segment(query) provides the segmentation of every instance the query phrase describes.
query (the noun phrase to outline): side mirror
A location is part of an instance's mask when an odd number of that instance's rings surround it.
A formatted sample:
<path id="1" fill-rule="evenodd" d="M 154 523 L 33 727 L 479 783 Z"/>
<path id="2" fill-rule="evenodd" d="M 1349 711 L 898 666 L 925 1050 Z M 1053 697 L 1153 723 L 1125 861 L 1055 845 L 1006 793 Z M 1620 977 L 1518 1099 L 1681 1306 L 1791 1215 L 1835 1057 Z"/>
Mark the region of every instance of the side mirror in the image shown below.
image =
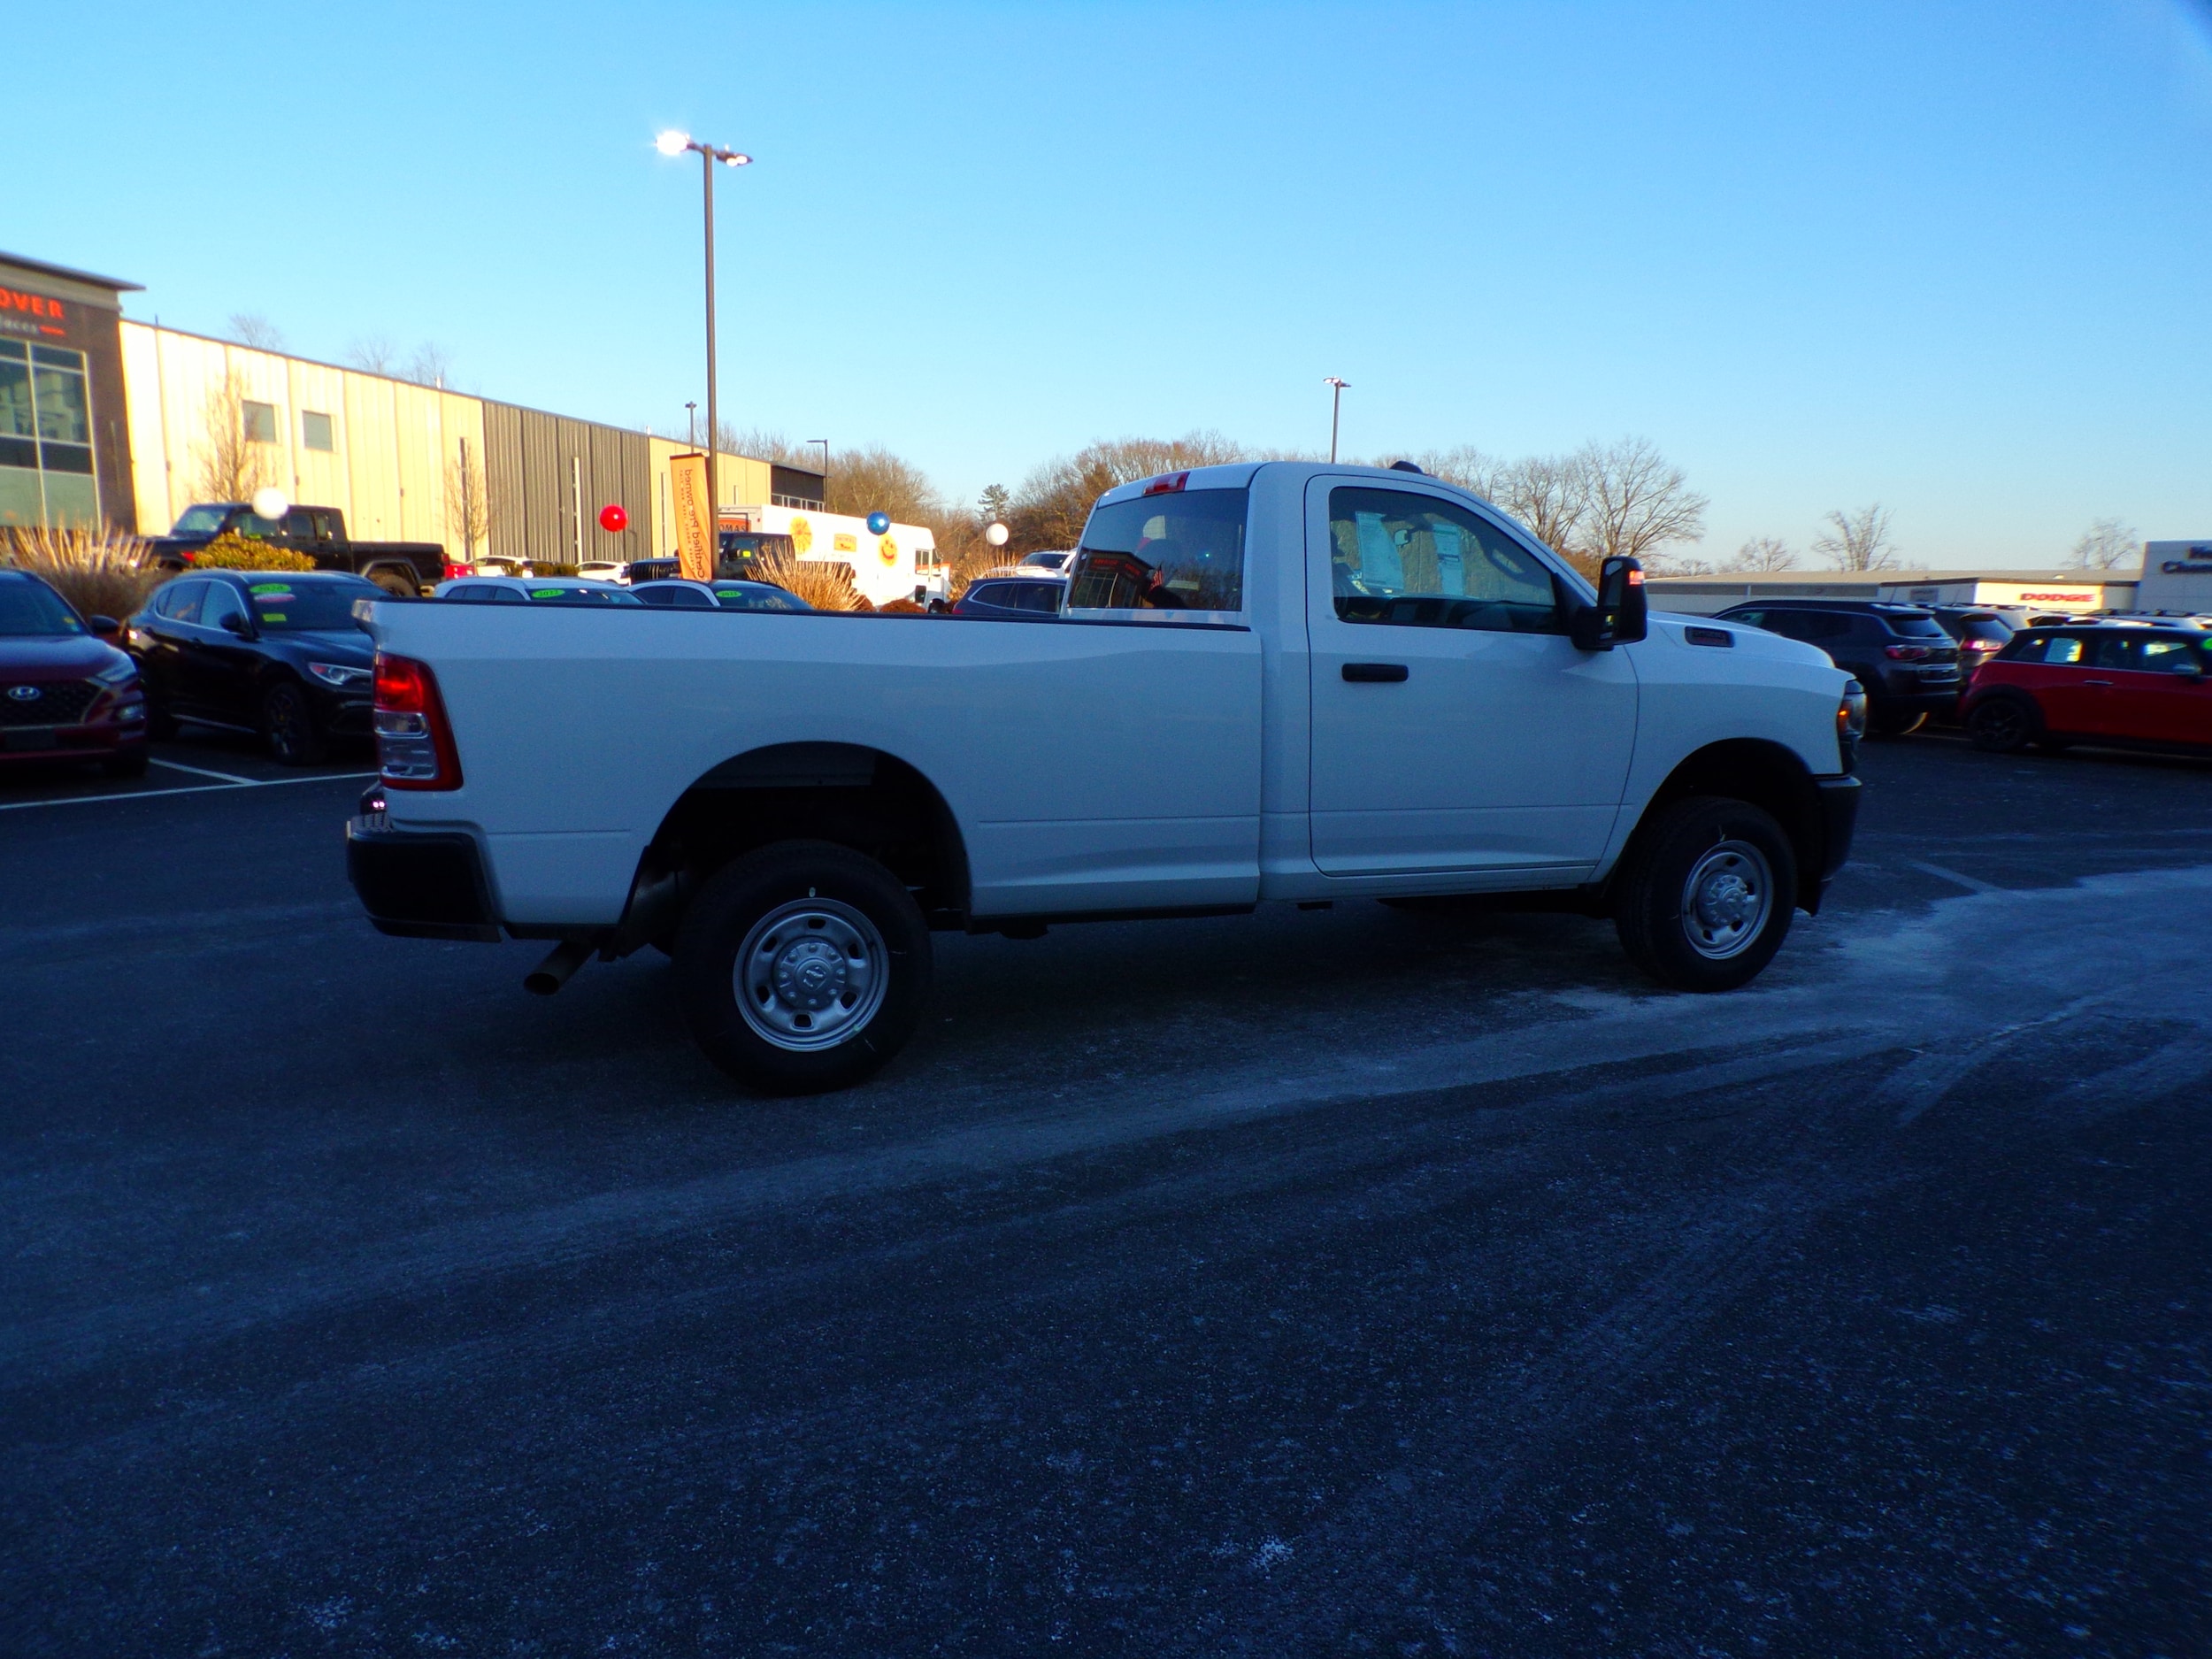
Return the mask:
<path id="1" fill-rule="evenodd" d="M 1569 634 L 1577 648 L 1588 651 L 1610 650 L 1615 645 L 1642 641 L 1647 634 L 1647 601 L 1640 562 L 1632 557 L 1615 557 L 1603 560 L 1597 582 L 1598 595 L 1596 604 L 1578 606 L 1569 619 Z"/>
<path id="2" fill-rule="evenodd" d="M 111 642 L 121 634 L 121 625 L 116 618 L 104 614 L 94 614 L 86 618 L 88 627 L 94 635 Z"/>
<path id="3" fill-rule="evenodd" d="M 222 618 L 221 627 L 242 638 L 252 636 L 250 625 L 243 616 L 233 612 Z"/>

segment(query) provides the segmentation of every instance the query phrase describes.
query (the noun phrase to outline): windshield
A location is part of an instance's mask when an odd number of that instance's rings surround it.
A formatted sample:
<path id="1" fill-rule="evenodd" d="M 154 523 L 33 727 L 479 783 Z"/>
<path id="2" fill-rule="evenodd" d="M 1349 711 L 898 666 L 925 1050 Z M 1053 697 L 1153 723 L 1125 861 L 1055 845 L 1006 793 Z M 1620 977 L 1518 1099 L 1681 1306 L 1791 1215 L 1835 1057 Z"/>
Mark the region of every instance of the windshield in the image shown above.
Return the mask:
<path id="1" fill-rule="evenodd" d="M 1948 638 L 1944 630 L 1932 615 L 1925 613 L 1900 615 L 1885 612 L 1881 618 L 1893 634 L 1909 637 Z"/>
<path id="2" fill-rule="evenodd" d="M 2014 630 L 1996 617 L 1968 617 L 1958 620 L 1959 637 L 1968 640 L 1986 641 L 2001 646 L 2013 637 Z"/>
<path id="3" fill-rule="evenodd" d="M 212 535 L 219 531 L 225 520 L 233 509 L 227 503 L 204 503 L 190 506 L 177 520 L 171 534 L 178 536 L 196 535 Z"/>
<path id="4" fill-rule="evenodd" d="M 532 587 L 526 589 L 526 597 L 533 602 L 597 604 L 641 605 L 643 602 L 633 594 L 577 587 L 548 585 Z"/>
<path id="5" fill-rule="evenodd" d="M 261 629 L 280 631 L 339 630 L 358 626 L 351 611 L 355 602 L 361 599 L 378 600 L 391 597 L 384 590 L 365 580 L 346 580 L 296 583 L 284 579 L 265 579 L 248 584 L 256 619 Z"/>
<path id="6" fill-rule="evenodd" d="M 1094 508 L 1083 534 L 1069 601 L 1070 608 L 1148 608 L 1232 611 L 1241 610 L 1241 574 L 1248 494 L 1244 489 L 1209 489 L 1141 496 Z"/>
<path id="7" fill-rule="evenodd" d="M 32 580 L 0 580 L 0 637 L 67 637 L 84 634 L 84 626 L 67 603 L 42 581 Z"/>

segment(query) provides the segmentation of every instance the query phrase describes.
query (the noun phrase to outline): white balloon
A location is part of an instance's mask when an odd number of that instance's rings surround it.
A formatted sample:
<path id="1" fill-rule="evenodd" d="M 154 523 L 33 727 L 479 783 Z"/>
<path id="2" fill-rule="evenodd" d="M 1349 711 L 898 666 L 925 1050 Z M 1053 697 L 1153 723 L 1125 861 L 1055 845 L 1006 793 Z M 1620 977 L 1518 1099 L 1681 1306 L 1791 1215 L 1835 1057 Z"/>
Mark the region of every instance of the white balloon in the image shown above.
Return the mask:
<path id="1" fill-rule="evenodd" d="M 995 548 L 1004 546 L 1010 538 L 1008 527 L 1002 523 L 994 522 L 984 531 L 984 537 L 987 543 Z"/>
<path id="2" fill-rule="evenodd" d="M 263 518 L 273 521 L 282 519 L 289 510 L 289 503 L 282 491 L 273 487 L 265 487 L 254 494 L 250 504 L 255 514 Z"/>

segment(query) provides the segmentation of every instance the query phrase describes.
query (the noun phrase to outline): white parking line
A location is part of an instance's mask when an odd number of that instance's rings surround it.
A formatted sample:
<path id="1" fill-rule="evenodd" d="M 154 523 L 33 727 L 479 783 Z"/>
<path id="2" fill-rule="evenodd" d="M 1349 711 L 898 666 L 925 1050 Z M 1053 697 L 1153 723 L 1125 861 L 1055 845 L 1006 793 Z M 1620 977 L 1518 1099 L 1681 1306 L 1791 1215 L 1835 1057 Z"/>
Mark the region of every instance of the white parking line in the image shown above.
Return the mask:
<path id="1" fill-rule="evenodd" d="M 345 774 L 322 774 L 262 781 L 246 780 L 237 783 L 220 783 L 27 802 L 0 803 L 0 811 L 25 810 L 73 804 L 124 802 L 190 793 L 227 792 L 248 787 L 265 787 L 365 779 L 379 776 L 375 772 Z"/>
<path id="2" fill-rule="evenodd" d="M 156 757 L 149 757 L 150 764 L 243 785 L 257 785 L 265 781 L 213 770 L 188 765 Z"/>

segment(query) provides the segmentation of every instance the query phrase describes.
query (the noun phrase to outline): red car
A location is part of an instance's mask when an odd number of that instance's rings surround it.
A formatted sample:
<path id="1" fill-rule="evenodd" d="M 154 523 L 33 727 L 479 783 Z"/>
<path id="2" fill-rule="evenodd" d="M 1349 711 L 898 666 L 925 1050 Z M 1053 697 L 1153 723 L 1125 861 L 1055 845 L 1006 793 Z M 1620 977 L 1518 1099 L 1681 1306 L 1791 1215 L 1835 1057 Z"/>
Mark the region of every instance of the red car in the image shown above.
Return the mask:
<path id="1" fill-rule="evenodd" d="M 96 759 L 113 776 L 142 776 L 148 764 L 146 703 L 137 667 L 129 656 L 96 638 L 96 630 L 115 631 L 111 618 L 84 619 L 48 582 L 28 572 L 0 568 L 0 774 L 12 762 Z"/>
<path id="2" fill-rule="evenodd" d="M 1978 749 L 2013 753 L 2032 744 L 2054 751 L 2074 741 L 2212 753 L 2212 634 L 2191 628 L 2092 624 L 2032 628 L 2017 635 L 1976 674 L 1962 710 L 1968 734 Z"/>

